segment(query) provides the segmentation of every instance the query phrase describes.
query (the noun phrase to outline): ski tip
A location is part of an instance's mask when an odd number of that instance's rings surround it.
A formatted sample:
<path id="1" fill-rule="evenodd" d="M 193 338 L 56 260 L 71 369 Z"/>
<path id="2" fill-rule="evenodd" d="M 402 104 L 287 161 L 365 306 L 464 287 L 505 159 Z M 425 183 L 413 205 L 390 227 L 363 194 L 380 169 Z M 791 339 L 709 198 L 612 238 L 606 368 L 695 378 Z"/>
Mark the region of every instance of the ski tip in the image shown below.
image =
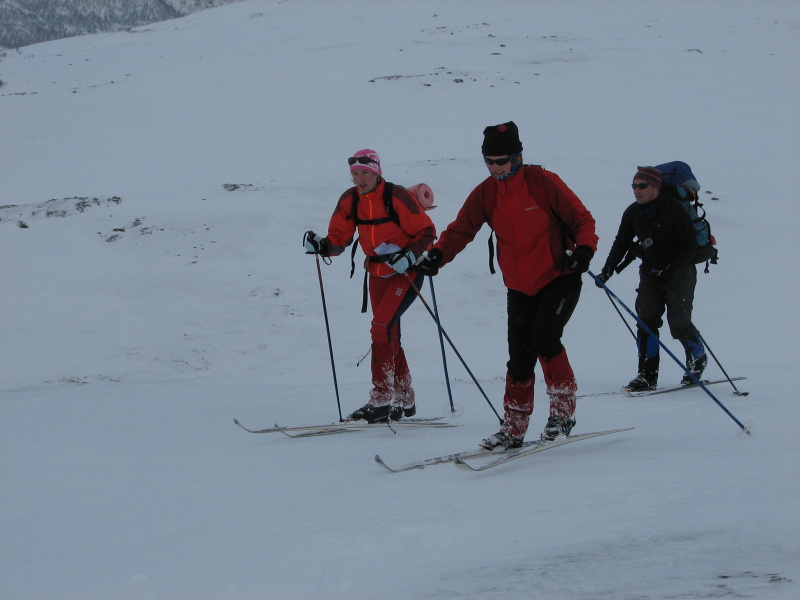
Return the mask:
<path id="1" fill-rule="evenodd" d="M 476 470 L 459 457 L 455 457 L 453 462 L 458 469 L 466 471 L 474 471 Z"/>
<path id="2" fill-rule="evenodd" d="M 389 471 L 393 473 L 397 473 L 409 471 L 414 470 L 423 470 L 426 465 L 422 464 L 412 463 L 405 465 L 394 467 L 390 466 L 381 459 L 379 455 L 375 454 L 375 462 L 379 464 L 385 468 Z"/>
<path id="3" fill-rule="evenodd" d="M 233 420 L 234 424 L 238 426 L 242 429 L 249 432 L 253 432 L 250 429 L 245 426 L 235 418 Z"/>
<path id="4" fill-rule="evenodd" d="M 375 462 L 380 465 L 386 469 L 390 472 L 395 473 L 396 473 L 400 471 L 391 467 L 383 461 L 383 460 L 377 453 L 374 458 Z"/>

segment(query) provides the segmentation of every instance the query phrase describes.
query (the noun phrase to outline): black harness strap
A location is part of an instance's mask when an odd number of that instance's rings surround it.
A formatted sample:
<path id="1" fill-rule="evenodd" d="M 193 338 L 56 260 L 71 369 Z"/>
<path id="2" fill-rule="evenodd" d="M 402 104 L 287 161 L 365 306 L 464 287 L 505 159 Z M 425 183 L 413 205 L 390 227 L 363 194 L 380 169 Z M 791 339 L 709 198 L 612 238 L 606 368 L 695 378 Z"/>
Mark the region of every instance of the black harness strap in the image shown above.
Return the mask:
<path id="1" fill-rule="evenodd" d="M 494 230 L 492 229 L 489 236 L 488 240 L 489 254 L 489 264 L 490 274 L 495 274 L 494 262 L 495 252 L 495 245 L 493 240 Z"/>
<path id="2" fill-rule="evenodd" d="M 360 196 L 357 190 L 353 187 L 353 218 L 356 224 L 377 225 L 389 222 L 394 222 L 399 225 L 400 224 L 399 217 L 394 208 L 393 201 L 393 184 L 387 181 L 384 186 L 383 201 L 387 213 L 387 217 L 376 219 L 360 219 L 358 216 L 358 207 Z"/>

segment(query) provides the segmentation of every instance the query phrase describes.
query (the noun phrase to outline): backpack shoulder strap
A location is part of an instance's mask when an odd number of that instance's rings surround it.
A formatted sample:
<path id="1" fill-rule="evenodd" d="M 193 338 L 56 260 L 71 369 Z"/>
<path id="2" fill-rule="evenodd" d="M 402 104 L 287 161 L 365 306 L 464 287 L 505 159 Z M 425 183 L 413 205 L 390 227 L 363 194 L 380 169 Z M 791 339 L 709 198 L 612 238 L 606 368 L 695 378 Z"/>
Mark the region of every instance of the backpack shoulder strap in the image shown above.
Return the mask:
<path id="1" fill-rule="evenodd" d="M 384 185 L 383 199 L 388 218 L 399 226 L 400 222 L 399 216 L 394 205 L 393 194 L 394 184 L 390 182 L 386 181 Z"/>
<path id="2" fill-rule="evenodd" d="M 495 274 L 496 272 L 494 265 L 495 250 L 494 235 L 494 230 L 491 228 L 490 233 L 488 240 L 489 258 L 489 266 L 490 274 Z"/>
<path id="3" fill-rule="evenodd" d="M 495 274 L 496 270 L 494 265 L 495 251 L 495 237 L 494 230 L 491 223 L 487 223 L 490 228 L 490 234 L 487 241 L 488 243 L 489 259 L 489 266 L 490 274 Z M 483 193 L 485 202 L 495 204 L 496 202 L 496 188 L 484 183 Z"/>
<path id="4" fill-rule="evenodd" d="M 358 224 L 359 220 L 358 219 L 358 208 L 359 204 L 360 196 L 356 187 L 352 187 L 352 217 L 354 221 Z"/>
<path id="5" fill-rule="evenodd" d="M 359 195 L 358 190 L 353 186 L 352 199 L 352 217 L 357 227 L 359 223 L 358 215 Z M 351 252 L 351 269 L 350 278 L 354 277 L 355 265 L 354 259 L 358 246 L 358 237 L 357 235 L 353 242 Z"/>

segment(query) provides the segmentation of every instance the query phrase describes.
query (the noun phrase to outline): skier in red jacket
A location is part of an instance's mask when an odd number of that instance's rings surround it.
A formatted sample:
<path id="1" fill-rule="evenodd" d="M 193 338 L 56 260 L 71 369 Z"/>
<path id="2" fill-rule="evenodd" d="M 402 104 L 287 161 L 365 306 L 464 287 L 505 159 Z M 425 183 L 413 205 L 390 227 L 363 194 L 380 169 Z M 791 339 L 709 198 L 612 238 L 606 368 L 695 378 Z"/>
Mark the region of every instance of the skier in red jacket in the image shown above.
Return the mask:
<path id="1" fill-rule="evenodd" d="M 471 242 L 485 222 L 493 229 L 497 239 L 497 256 L 507 290 L 509 356 L 504 397 L 504 418 L 501 430 L 480 443 L 483 448 L 500 450 L 522 446 L 534 405 L 534 370 L 537 360 L 541 365 L 550 401 L 550 415 L 542 437 L 548 441 L 569 433 L 575 424 L 576 382 L 566 351 L 561 342 L 564 328 L 578 302 L 582 286 L 581 273 L 586 272 L 597 247 L 594 219 L 579 199 L 557 175 L 538 166 L 522 165 L 522 148 L 516 124 L 510 122 L 485 128 L 482 151 L 490 176 L 471 192 L 457 216 L 417 267 L 419 271 L 433 276 Z"/>
<path id="2" fill-rule="evenodd" d="M 371 365 L 373 386 L 367 404 L 352 413 L 348 418 L 373 422 L 395 420 L 416 414 L 415 397 L 408 365 L 400 340 L 400 317 L 416 298 L 416 291 L 422 283 L 423 275 L 415 270 L 414 264 L 435 239 L 435 227 L 418 200 L 402 187 L 383 180 L 379 155 L 372 149 L 363 149 L 348 159 L 354 185 L 341 195 L 329 223 L 327 237 L 320 237 L 312 231 L 305 232 L 303 242 L 306 253 L 327 257 L 340 255 L 358 232 L 360 245 L 366 255 L 365 264 L 369 279 L 368 288 L 373 317 L 371 324 Z"/>

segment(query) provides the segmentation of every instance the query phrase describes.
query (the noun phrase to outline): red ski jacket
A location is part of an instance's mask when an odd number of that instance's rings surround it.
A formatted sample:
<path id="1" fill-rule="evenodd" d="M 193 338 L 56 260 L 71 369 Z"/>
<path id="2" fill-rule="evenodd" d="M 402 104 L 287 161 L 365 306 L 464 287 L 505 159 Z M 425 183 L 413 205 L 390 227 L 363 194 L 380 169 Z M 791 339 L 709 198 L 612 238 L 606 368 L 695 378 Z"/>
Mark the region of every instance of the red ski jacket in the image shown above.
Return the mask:
<path id="1" fill-rule="evenodd" d="M 383 199 L 385 181 L 381 180 L 375 190 L 359 197 L 358 208 L 358 219 L 364 221 L 387 220 L 379 224 L 357 224 L 353 216 L 353 200 L 354 188 L 350 188 L 341 195 L 330 221 L 327 236 L 331 246 L 329 254 L 335 256 L 341 254 L 353 241 L 356 231 L 358 232 L 360 246 L 366 255 L 365 268 L 371 275 L 383 277 L 395 274 L 394 270 L 384 262 L 375 259 L 382 244 L 394 244 L 402 250 L 411 249 L 417 257 L 430 247 L 436 236 L 435 226 L 418 201 L 401 186 L 393 184 L 392 193 L 392 203 L 399 221 L 399 225 L 389 218 Z"/>
<path id="2" fill-rule="evenodd" d="M 484 223 L 488 223 L 497 237 L 497 257 L 506 287 L 533 296 L 554 279 L 572 272 L 565 266 L 566 250 L 585 245 L 596 252 L 598 239 L 595 233 L 595 220 L 579 199 L 557 175 L 538 166 L 524 165 L 518 173 L 502 181 L 490 176 L 471 192 L 454 221 L 447 227 L 434 247 L 442 251 L 442 265 L 447 264 L 473 239 Z"/>

